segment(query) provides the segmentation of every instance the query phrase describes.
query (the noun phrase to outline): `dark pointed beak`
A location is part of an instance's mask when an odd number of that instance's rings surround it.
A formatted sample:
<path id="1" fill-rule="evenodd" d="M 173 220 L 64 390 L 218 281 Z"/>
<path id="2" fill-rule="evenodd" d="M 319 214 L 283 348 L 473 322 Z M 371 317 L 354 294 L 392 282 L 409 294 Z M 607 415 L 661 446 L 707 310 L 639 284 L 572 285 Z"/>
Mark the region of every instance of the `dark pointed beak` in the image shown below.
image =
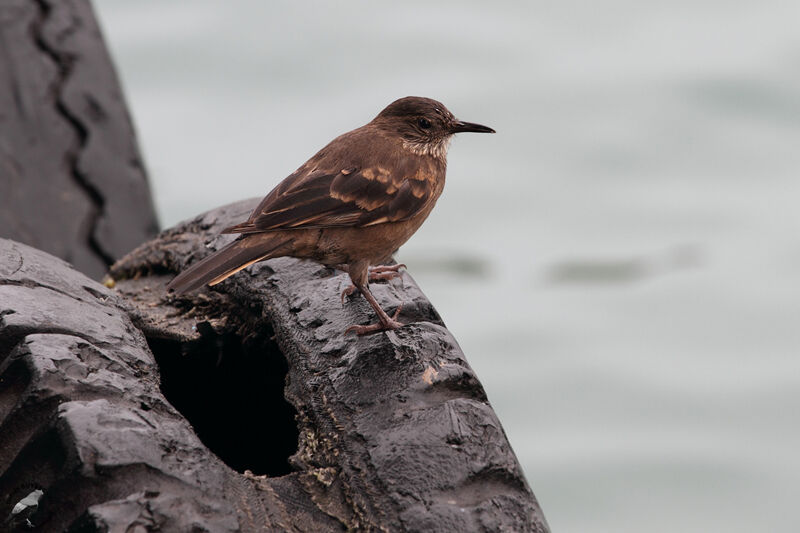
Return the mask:
<path id="1" fill-rule="evenodd" d="M 456 121 L 451 128 L 452 133 L 466 132 L 489 133 L 495 133 L 495 130 L 489 127 L 479 124 L 461 121 Z"/>

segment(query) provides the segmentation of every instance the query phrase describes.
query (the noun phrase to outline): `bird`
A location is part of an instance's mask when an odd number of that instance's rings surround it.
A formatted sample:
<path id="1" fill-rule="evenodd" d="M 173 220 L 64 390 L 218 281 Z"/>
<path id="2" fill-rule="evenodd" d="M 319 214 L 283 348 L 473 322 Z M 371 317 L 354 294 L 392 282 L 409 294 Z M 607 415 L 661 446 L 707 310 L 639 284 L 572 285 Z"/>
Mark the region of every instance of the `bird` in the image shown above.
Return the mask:
<path id="1" fill-rule="evenodd" d="M 454 134 L 462 132 L 495 133 L 495 129 L 479 124 L 458 120 L 441 102 L 425 97 L 409 96 L 393 101 L 367 124 L 337 137 L 277 185 L 257 206 L 246 221 L 224 229 L 222 233 L 240 235 L 237 239 L 184 270 L 168 283 L 167 290 L 181 295 L 206 285 L 215 285 L 254 263 L 271 258 L 286 256 L 310 260 L 348 273 L 353 284 L 342 292 L 342 300 L 358 290 L 377 314 L 378 322 L 366 325 L 352 325 L 344 331 L 362 335 L 399 328 L 404 325 L 397 320 L 402 304 L 391 317 L 383 310 L 369 290 L 369 282 L 394 278 L 405 265 L 385 265 L 393 253 L 413 235 L 426 219 L 442 193 L 445 183 L 448 147 Z"/>

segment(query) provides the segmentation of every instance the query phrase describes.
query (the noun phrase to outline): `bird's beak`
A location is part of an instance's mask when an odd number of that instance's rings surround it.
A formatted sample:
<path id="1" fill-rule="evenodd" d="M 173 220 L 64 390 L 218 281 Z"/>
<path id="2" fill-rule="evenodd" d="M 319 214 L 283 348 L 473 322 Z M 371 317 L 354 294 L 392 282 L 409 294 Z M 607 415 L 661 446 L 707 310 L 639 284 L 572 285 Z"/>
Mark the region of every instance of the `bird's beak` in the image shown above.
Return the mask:
<path id="1" fill-rule="evenodd" d="M 489 127 L 479 124 L 461 121 L 457 121 L 451 125 L 451 133 L 467 132 L 488 133 L 495 133 L 495 130 Z"/>

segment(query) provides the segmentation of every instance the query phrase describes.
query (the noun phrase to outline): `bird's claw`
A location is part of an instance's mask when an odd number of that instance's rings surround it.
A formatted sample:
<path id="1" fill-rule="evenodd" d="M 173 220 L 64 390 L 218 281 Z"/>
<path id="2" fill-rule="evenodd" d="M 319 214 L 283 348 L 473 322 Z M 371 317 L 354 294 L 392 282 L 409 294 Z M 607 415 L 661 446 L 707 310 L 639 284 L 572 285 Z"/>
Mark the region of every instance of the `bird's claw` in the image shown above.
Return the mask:
<path id="1" fill-rule="evenodd" d="M 367 325 L 353 325 L 347 328 L 344 333 L 345 335 L 351 332 L 355 332 L 359 336 L 377 332 L 397 329 L 405 325 L 397 320 L 397 318 L 403 306 L 401 303 L 390 318 L 387 316 L 386 322 L 382 321 Z"/>
<path id="2" fill-rule="evenodd" d="M 403 275 L 399 272 L 400 268 L 407 268 L 405 264 L 396 264 L 394 265 L 381 265 L 370 268 L 368 273 L 369 281 L 377 281 L 390 280 L 401 276 Z"/>
<path id="3" fill-rule="evenodd" d="M 355 293 L 358 289 L 355 285 L 350 285 L 342 291 L 341 296 L 341 300 L 343 306 L 344 304 L 345 298 L 349 297 Z"/>
<path id="4" fill-rule="evenodd" d="M 398 272 L 402 268 L 407 268 L 405 264 L 397 264 L 393 265 L 381 265 L 369 268 L 368 277 L 369 282 L 384 281 L 390 280 L 402 276 L 402 273 Z M 350 297 L 359 289 L 354 285 L 350 285 L 343 290 L 341 294 L 341 301 L 343 305 L 346 298 Z"/>
<path id="5" fill-rule="evenodd" d="M 388 272 L 369 273 L 369 281 L 371 282 L 384 281 L 394 279 L 403 275 L 399 272 L 394 271 Z"/>

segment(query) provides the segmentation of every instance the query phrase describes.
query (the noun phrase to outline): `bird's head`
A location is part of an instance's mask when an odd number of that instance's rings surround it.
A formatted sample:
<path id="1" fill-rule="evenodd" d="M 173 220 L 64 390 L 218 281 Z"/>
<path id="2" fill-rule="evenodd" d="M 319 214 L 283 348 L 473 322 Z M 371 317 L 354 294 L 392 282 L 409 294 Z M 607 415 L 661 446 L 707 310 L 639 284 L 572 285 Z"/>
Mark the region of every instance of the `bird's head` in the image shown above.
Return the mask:
<path id="1" fill-rule="evenodd" d="M 405 147 L 417 153 L 445 158 L 450 138 L 454 133 L 465 132 L 496 133 L 493 129 L 482 125 L 458 120 L 444 105 L 437 101 L 429 98 L 409 96 L 394 101 L 378 114 L 372 123 L 383 130 L 392 135 L 397 135 L 401 137 Z"/>

